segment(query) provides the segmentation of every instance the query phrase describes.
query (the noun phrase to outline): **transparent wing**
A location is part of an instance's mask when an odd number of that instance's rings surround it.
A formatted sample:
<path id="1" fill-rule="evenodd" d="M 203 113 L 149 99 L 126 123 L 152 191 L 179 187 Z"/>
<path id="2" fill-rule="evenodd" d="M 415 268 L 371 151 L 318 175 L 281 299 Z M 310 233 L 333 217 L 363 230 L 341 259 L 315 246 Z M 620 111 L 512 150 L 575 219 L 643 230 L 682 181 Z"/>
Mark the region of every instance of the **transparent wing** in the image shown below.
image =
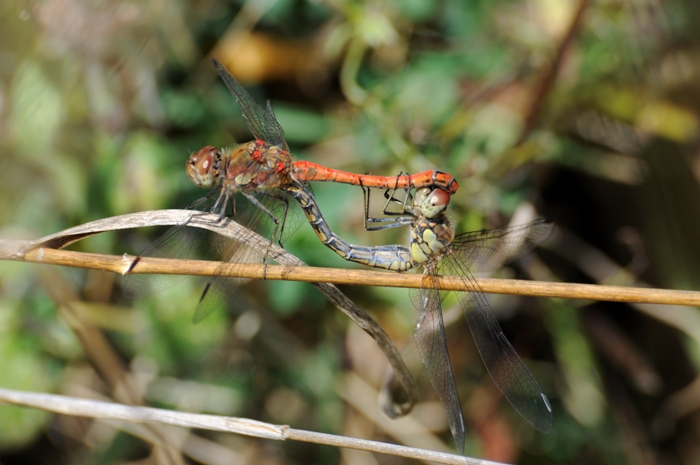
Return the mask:
<path id="1" fill-rule="evenodd" d="M 533 376 L 504 335 L 498 322 L 489 305 L 483 292 L 478 291 L 456 293 L 466 318 L 477 348 L 488 371 L 496 385 L 517 412 L 535 428 L 548 434 L 552 429 L 553 421 L 551 407 L 547 398 Z M 446 255 L 439 263 L 438 270 L 440 274 L 458 276 L 473 289 L 479 289 L 476 281 L 465 265 L 461 263 L 458 254 Z"/>
<path id="2" fill-rule="evenodd" d="M 170 229 L 139 255 L 149 257 L 183 259 L 200 259 L 220 261 L 224 263 L 261 263 L 265 255 L 246 245 L 245 240 L 235 241 L 203 229 L 184 225 Z M 273 195 L 261 195 L 256 197 L 258 203 L 262 208 L 252 205 L 246 198 L 236 195 L 236 211 L 233 219 L 248 228 L 266 237 L 283 242 L 297 230 L 302 221 L 300 208 L 283 193 Z M 215 277 L 207 282 L 194 315 L 194 324 L 202 320 L 229 301 L 234 301 L 236 288 L 245 280 L 238 278 Z M 141 298 L 177 285 L 185 276 L 138 274 L 133 274 L 122 277 L 122 288 L 126 297 L 130 299 Z M 271 219 L 277 219 L 278 225 Z M 199 213 L 194 210 L 193 215 Z"/>
<path id="3" fill-rule="evenodd" d="M 286 194 L 278 192 L 273 195 L 260 195 L 254 196 L 248 194 L 249 200 L 237 195 L 237 208 L 233 219 L 248 228 L 267 238 L 282 243 L 296 231 L 301 223 L 300 209 Z M 194 314 L 193 322 L 196 324 L 218 309 L 225 306 L 226 302 L 235 301 L 235 292 L 238 286 L 246 280 L 239 278 L 214 277 L 206 285 Z M 229 263 L 254 264 L 263 262 L 265 255 L 247 245 L 244 238 L 238 241 L 234 241 L 217 235 L 218 241 L 224 246 L 219 246 L 220 260 L 223 266 Z M 251 199 L 255 199 L 256 205 L 251 204 Z"/>
<path id="4" fill-rule="evenodd" d="M 235 278 L 215 277 L 207 282 L 194 313 L 193 323 L 197 324 L 219 308 L 225 308 L 227 301 L 234 301 L 235 293 L 239 285 L 247 280 L 243 278 Z M 224 264 L 229 262 L 240 263 L 261 263 L 264 258 L 262 254 L 255 250 L 238 241 L 226 240 L 227 248 L 221 259 Z"/>
<path id="5" fill-rule="evenodd" d="M 460 454 L 464 454 L 465 440 L 465 425 L 457 389 L 452 370 L 446 343 L 439 291 L 436 287 L 436 281 L 433 273 L 429 272 L 424 274 L 422 289 L 411 294 L 420 314 L 413 335 L 421 358 L 428 373 L 432 386 L 438 395 L 447 415 L 449 426 Z M 419 303 L 414 300 L 419 298 Z"/>
<path id="6" fill-rule="evenodd" d="M 287 144 L 284 138 L 284 133 L 282 128 L 276 119 L 270 103 L 268 102 L 266 108 L 261 107 L 245 89 L 227 70 L 223 65 L 216 60 L 212 59 L 214 66 L 228 88 L 236 100 L 240 108 L 249 128 L 256 139 L 265 141 L 271 145 L 282 147 L 286 150 L 289 150 Z"/>
<path id="7" fill-rule="evenodd" d="M 453 252 L 457 259 L 475 273 L 490 271 L 497 269 L 505 263 L 517 257 L 531 249 L 551 235 L 555 225 L 548 219 L 539 219 L 528 224 L 499 229 L 477 231 L 460 234 L 455 237 Z"/>
<path id="8" fill-rule="evenodd" d="M 183 226 L 177 226 L 170 229 L 139 255 L 149 257 L 181 259 L 218 260 L 222 259 L 244 263 L 255 263 L 262 261 L 262 255 L 247 247 L 243 244 L 223 237 L 209 231 L 199 228 Z M 122 278 L 122 290 L 126 298 L 134 300 L 165 290 L 181 282 L 186 277 L 179 275 L 136 274 L 128 274 Z M 206 285 L 195 313 L 195 323 L 200 321 L 216 309 L 222 306 L 244 279 L 219 277 L 209 281 Z"/>
<path id="9" fill-rule="evenodd" d="M 189 259 L 214 259 L 213 256 L 206 257 L 204 244 L 210 239 L 211 235 L 205 230 L 180 226 L 170 228 L 138 255 L 147 257 L 162 258 Z M 145 297 L 172 287 L 181 282 L 186 277 L 181 275 L 133 274 L 127 274 L 121 278 L 121 284 L 123 295 L 130 300 L 134 300 Z"/>

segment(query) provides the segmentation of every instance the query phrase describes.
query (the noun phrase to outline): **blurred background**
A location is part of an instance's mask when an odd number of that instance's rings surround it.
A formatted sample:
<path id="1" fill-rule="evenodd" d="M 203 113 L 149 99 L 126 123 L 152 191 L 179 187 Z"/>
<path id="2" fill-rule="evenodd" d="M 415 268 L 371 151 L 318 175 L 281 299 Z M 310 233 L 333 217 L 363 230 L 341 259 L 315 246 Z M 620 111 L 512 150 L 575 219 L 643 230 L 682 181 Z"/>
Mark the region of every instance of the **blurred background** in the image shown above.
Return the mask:
<path id="1" fill-rule="evenodd" d="M 700 287 L 700 160 L 697 136 L 700 112 L 700 4 L 694 0 L 394 0 L 134 1 L 44 0 L 0 3 L 0 237 L 32 239 L 99 218 L 153 209 L 182 208 L 203 194 L 187 180 L 184 169 L 188 155 L 205 145 L 224 146 L 251 139 L 243 118 L 209 61 L 215 56 L 262 102 L 270 98 L 295 157 L 361 173 L 391 174 L 441 168 L 461 182 L 449 213 L 459 231 L 498 227 L 544 215 L 556 221 L 557 233 L 538 250 L 496 274 L 500 277 L 689 289 Z M 442 409 L 427 378 L 410 336 L 417 316 L 405 290 L 346 286 L 343 291 L 378 320 L 400 348 L 419 385 L 422 401 L 407 420 L 385 419 L 376 400 L 387 365 L 374 343 L 312 287 L 304 283 L 252 282 L 240 288 L 236 302 L 195 326 L 191 321 L 201 287 L 195 279 L 137 302 L 124 300 L 117 276 L 101 272 L 6 262 L 0 264 L 0 386 L 191 411 L 244 417 L 318 431 L 454 452 Z M 700 462 L 700 316 L 695 308 L 490 296 L 505 333 L 553 402 L 555 431 L 543 436 L 524 422 L 501 397 L 485 371 L 459 309 L 445 308 L 448 344 L 467 422 L 467 456 L 525 464 L 692 464 Z M 321 446 L 150 426 L 107 423 L 3 405 L 0 409 L 0 463 L 235 463 L 404 464 L 410 460 Z M 364 244 L 406 243 L 406 231 L 365 233 L 359 187 L 316 184 L 313 191 L 332 228 L 348 241 Z M 160 234 L 147 230 L 105 234 L 75 244 L 74 249 L 98 253 L 138 253 Z M 306 224 L 285 245 L 310 265 L 353 267 L 322 246 Z"/>

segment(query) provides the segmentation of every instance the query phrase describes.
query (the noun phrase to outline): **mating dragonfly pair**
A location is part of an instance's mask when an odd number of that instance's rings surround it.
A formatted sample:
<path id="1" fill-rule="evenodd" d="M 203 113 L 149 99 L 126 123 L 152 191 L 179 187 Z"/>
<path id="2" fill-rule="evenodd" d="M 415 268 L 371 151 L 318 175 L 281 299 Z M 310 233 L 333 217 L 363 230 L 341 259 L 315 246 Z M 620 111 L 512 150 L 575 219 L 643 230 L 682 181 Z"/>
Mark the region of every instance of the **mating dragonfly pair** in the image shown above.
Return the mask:
<path id="1" fill-rule="evenodd" d="M 188 176 L 198 186 L 211 189 L 209 194 L 195 204 L 218 214 L 220 219 L 233 214 L 237 221 L 252 230 L 259 230 L 258 225 L 265 222 L 273 226 L 269 241 L 282 243 L 297 227 L 288 217 L 293 210 L 292 200 L 297 202 L 322 243 L 347 260 L 382 269 L 404 271 L 415 268 L 423 273 L 423 288 L 411 292 L 412 301 L 420 313 L 413 335 L 430 380 L 446 411 L 449 425 L 460 453 L 464 452 L 465 424 L 447 350 L 441 304 L 443 296 L 437 285 L 437 275 L 457 275 L 469 290 L 456 292 L 480 354 L 494 382 L 518 413 L 537 429 L 547 434 L 552 428 L 552 411 L 548 400 L 533 376 L 503 334 L 501 328 L 471 272 L 482 272 L 492 270 L 530 249 L 549 236 L 554 226 L 545 220 L 499 230 L 486 230 L 456 235 L 444 212 L 459 185 L 449 174 L 438 171 L 428 171 L 413 175 L 383 176 L 359 175 L 329 168 L 305 161 L 294 161 L 270 104 L 262 108 L 219 62 L 213 60 L 214 65 L 240 107 L 255 140 L 227 150 L 208 146 L 191 155 L 186 165 Z M 325 221 L 308 186 L 309 181 L 330 181 L 362 186 L 365 196 L 366 229 L 377 230 L 405 226 L 411 228 L 410 244 L 369 247 L 349 244 L 334 233 Z M 232 278 L 214 278 L 206 287 L 195 313 L 194 321 L 198 322 L 217 309 L 240 281 Z M 230 242 L 219 248 L 225 254 L 224 260 L 242 263 L 265 259 L 241 242 Z M 369 188 L 384 188 L 387 201 L 384 209 L 385 217 L 375 218 L 369 215 Z M 146 251 L 143 255 L 168 255 L 167 249 L 173 238 L 189 228 L 181 227 L 173 229 Z M 239 213 L 235 201 L 235 194 L 240 194 L 255 207 L 246 214 Z M 128 288 L 140 279 L 139 275 L 130 275 L 125 283 Z"/>

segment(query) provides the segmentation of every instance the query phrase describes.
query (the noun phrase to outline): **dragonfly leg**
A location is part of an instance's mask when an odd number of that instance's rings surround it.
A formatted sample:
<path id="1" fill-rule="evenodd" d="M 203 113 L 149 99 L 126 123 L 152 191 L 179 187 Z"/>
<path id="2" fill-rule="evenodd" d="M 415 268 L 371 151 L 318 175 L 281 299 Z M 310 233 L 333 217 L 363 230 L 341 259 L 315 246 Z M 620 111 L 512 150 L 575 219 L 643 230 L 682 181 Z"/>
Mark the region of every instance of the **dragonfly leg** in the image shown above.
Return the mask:
<path id="1" fill-rule="evenodd" d="M 383 214 L 390 216 L 396 216 L 405 214 L 409 214 L 416 216 L 412 209 L 413 201 L 413 196 L 410 191 L 409 187 L 404 189 L 388 189 L 384 192 L 384 196 L 387 200 L 383 209 Z M 392 211 L 390 208 L 391 203 L 400 204 L 401 208 L 400 212 Z M 403 199 L 397 198 L 395 194 L 399 190 L 405 190 L 405 195 Z"/>
<path id="2" fill-rule="evenodd" d="M 372 217 L 370 213 L 370 189 L 362 185 L 364 197 L 364 211 L 365 215 L 364 222 L 365 229 L 368 231 L 375 231 L 394 228 L 412 224 L 414 217 L 406 215 L 406 211 L 402 212 L 387 212 L 388 204 L 389 201 L 385 204 L 383 213 L 396 216 L 388 218 L 382 218 Z M 394 191 L 394 189 L 388 189 L 385 193 L 385 197 L 389 191 Z M 386 198 L 393 197 L 393 193 L 391 196 Z"/>
<path id="3" fill-rule="evenodd" d="M 225 216 L 225 206 L 231 193 L 222 191 L 213 206 L 207 211 L 199 211 L 195 210 L 181 226 L 187 226 L 194 217 L 206 216 L 211 213 L 215 213 L 219 209 L 219 215 L 214 224 L 220 223 Z M 187 206 L 187 209 L 192 209 L 209 199 L 216 190 L 212 190 L 206 196 L 199 199 Z M 222 209 L 218 208 L 224 198 Z M 210 223 L 210 220 L 205 222 Z"/>
<path id="4" fill-rule="evenodd" d="M 262 195 L 276 199 L 282 202 L 284 206 L 284 211 L 281 222 L 277 217 L 256 198 L 252 195 L 244 192 L 243 195 L 257 207 L 263 211 L 275 224 L 275 229 L 270 239 L 270 243 L 263 259 L 263 273 L 262 280 L 266 280 L 266 264 L 270 249 L 275 241 L 275 237 L 277 237 L 277 242 L 281 248 L 283 247 L 282 238 L 289 208 L 289 202 L 286 197 L 267 192 L 263 192 Z"/>
<path id="5" fill-rule="evenodd" d="M 219 203 L 221 203 L 221 207 L 219 211 L 218 222 L 220 222 L 225 216 L 226 211 L 226 207 L 231 196 L 230 192 L 227 188 L 222 194 L 224 195 L 218 198 L 212 209 L 212 214 L 218 207 Z M 222 199 L 223 196 L 223 201 Z"/>
<path id="6" fill-rule="evenodd" d="M 413 197 L 410 191 L 413 186 L 411 183 L 408 187 L 404 189 L 406 194 L 402 202 L 395 197 L 396 191 L 399 190 L 398 188 L 394 189 L 388 189 L 384 192 L 384 196 L 387 200 L 384 207 L 383 212 L 386 215 L 398 215 L 408 213 L 410 213 L 409 209 L 409 205 L 413 205 L 412 204 Z M 401 203 L 402 207 L 401 209 L 401 213 L 394 212 L 389 209 L 390 202 Z M 408 173 L 400 172 L 397 176 L 397 181 L 396 186 L 398 186 L 398 180 L 400 176 L 408 176 Z"/>
<path id="7" fill-rule="evenodd" d="M 265 213 L 275 224 L 275 230 L 272 234 L 272 237 L 270 238 L 270 242 L 273 242 L 280 228 L 280 220 L 264 205 L 257 199 L 252 195 L 246 192 L 243 192 L 243 195 L 254 205 Z"/>
<path id="8" fill-rule="evenodd" d="M 205 196 L 198 199 L 193 202 L 186 207 L 185 208 L 189 210 L 193 209 L 198 206 L 204 203 L 208 200 L 215 194 L 219 193 L 219 199 L 223 193 L 219 187 L 210 190 Z M 217 198 L 217 203 L 219 201 Z"/>
<path id="9" fill-rule="evenodd" d="M 236 213 L 236 197 L 234 194 L 231 198 L 231 216 L 232 218 L 235 217 Z"/>

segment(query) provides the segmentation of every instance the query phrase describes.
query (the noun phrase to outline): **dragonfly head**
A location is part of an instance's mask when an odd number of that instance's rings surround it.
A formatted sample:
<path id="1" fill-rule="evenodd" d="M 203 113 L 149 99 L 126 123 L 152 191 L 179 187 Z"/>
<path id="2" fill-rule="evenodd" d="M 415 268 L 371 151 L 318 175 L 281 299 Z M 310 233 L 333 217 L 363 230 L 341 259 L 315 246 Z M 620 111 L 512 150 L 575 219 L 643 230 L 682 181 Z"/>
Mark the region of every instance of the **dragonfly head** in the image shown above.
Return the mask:
<path id="1" fill-rule="evenodd" d="M 206 146 L 190 156 L 186 166 L 188 175 L 194 184 L 200 187 L 207 188 L 213 187 L 218 181 L 221 173 L 221 153 L 214 146 Z"/>
<path id="2" fill-rule="evenodd" d="M 450 201 L 450 194 L 441 189 L 421 188 L 416 191 L 413 201 L 415 207 L 425 218 L 436 218 L 443 214 Z"/>

